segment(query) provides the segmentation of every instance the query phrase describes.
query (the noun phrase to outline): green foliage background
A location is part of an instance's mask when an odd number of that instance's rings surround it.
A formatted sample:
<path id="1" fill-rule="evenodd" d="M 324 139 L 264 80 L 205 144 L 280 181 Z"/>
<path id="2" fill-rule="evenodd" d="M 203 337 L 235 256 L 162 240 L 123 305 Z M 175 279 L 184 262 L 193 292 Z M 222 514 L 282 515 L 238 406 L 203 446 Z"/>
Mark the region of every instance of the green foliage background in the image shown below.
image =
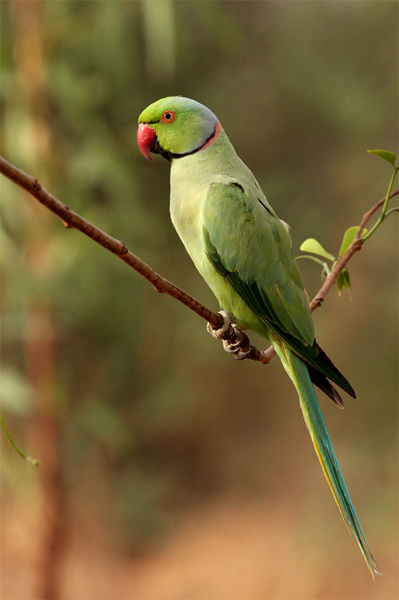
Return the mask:
<path id="1" fill-rule="evenodd" d="M 64 498 L 72 525 L 87 519 L 112 537 L 113 552 L 154 552 L 180 523 L 184 512 L 224 500 L 286 505 L 292 538 L 307 549 L 295 560 L 308 570 L 319 552 L 317 575 L 335 597 L 396 598 L 397 470 L 397 220 L 391 217 L 350 264 L 353 301 L 344 290 L 340 300 L 334 290 L 314 317 L 318 340 L 356 388 L 358 400 L 347 399 L 344 413 L 321 397 L 327 424 L 368 540 L 386 577 L 373 588 L 368 580 L 360 593 L 330 581 L 348 563 L 357 583 L 368 577 L 355 544 L 348 537 L 326 486 L 303 424 L 294 390 L 276 360 L 268 366 L 235 362 L 206 334 L 203 322 L 170 298 L 161 296 L 127 266 L 77 232 L 66 229 L 31 198 L 2 177 L 2 395 L 4 416 L 19 444 L 41 460 L 44 473 L 55 452 L 32 427 L 44 413 L 56 424 L 56 442 Z M 216 310 L 217 304 L 191 264 L 170 223 L 168 213 L 168 164 L 160 159 L 149 165 L 138 152 L 135 139 L 137 116 L 147 104 L 165 95 L 180 94 L 197 99 L 216 112 L 241 158 L 251 167 L 279 216 L 291 225 L 295 253 L 304 239 L 312 236 L 337 255 L 344 230 L 354 224 L 386 192 L 390 167 L 365 152 L 370 148 L 398 149 L 398 4 L 390 1 L 304 2 L 62 1 L 1 2 L 3 156 L 35 176 L 66 204 L 117 238 L 160 273 Z M 2 458 L 5 505 L 28 506 L 40 496 L 40 475 L 5 446 Z M 317 265 L 299 261 L 310 296 L 319 288 L 320 276 Z M 41 351 L 43 340 L 48 340 L 49 356 Z M 33 19 L 29 3 L 38 9 Z M 45 374 L 38 385 L 38 368 Z M 287 579 L 295 577 L 287 565 Z M 294 498 L 299 505 L 291 515 Z"/>

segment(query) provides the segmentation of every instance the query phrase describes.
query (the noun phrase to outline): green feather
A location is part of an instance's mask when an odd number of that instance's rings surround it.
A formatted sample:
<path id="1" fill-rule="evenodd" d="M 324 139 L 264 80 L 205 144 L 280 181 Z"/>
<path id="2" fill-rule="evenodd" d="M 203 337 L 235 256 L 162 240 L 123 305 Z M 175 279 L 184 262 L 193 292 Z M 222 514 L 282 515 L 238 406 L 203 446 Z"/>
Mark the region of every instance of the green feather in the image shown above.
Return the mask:
<path id="1" fill-rule="evenodd" d="M 299 395 L 300 404 L 306 425 L 308 429 L 324 473 L 332 493 L 341 513 L 343 519 L 350 533 L 354 534 L 372 576 L 380 574 L 376 563 L 368 544 L 357 516 L 340 468 L 332 445 L 325 424 L 315 393 L 304 363 L 286 348 L 285 352 L 279 352 L 284 366 L 296 387 Z"/>

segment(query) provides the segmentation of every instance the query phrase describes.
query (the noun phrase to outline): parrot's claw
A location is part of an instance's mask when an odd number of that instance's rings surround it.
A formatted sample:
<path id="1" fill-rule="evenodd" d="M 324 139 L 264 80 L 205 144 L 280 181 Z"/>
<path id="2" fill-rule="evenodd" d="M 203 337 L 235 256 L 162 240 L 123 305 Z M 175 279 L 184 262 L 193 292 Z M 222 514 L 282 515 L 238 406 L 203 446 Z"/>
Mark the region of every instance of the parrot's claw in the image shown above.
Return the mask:
<path id="1" fill-rule="evenodd" d="M 225 311 L 219 311 L 219 313 L 223 318 L 223 324 L 217 329 L 213 327 L 210 323 L 207 323 L 207 330 L 210 335 L 216 339 L 220 339 L 225 340 L 230 339 L 234 334 L 234 330 L 232 329 L 232 325 L 235 324 L 235 320 L 232 314 Z"/>
<path id="2" fill-rule="evenodd" d="M 238 328 L 238 326 L 233 322 L 232 327 L 234 332 L 233 336 L 229 339 L 223 341 L 223 347 L 225 351 L 229 353 L 234 355 L 237 360 L 242 360 L 246 358 L 250 353 L 252 349 L 248 336 Z"/>
<path id="3" fill-rule="evenodd" d="M 224 351 L 234 355 L 237 360 L 243 360 L 251 353 L 252 349 L 249 338 L 237 325 L 233 316 L 224 310 L 219 312 L 223 318 L 224 322 L 220 328 L 216 329 L 208 323 L 207 328 L 208 333 L 217 339 L 222 339 Z"/>

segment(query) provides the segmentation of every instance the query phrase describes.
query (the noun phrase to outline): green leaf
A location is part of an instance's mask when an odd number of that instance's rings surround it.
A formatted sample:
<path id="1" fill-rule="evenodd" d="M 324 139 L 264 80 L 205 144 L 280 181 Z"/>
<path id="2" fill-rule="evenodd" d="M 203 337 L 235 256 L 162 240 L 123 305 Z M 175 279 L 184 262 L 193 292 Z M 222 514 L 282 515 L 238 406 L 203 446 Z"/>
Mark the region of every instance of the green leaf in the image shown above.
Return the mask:
<path id="1" fill-rule="evenodd" d="M 309 238 L 303 242 L 300 247 L 300 250 L 313 253 L 333 261 L 335 258 L 334 256 L 326 251 L 316 239 L 312 238 Z"/>
<path id="2" fill-rule="evenodd" d="M 369 153 L 373 154 L 388 162 L 393 166 L 395 167 L 395 163 L 397 158 L 397 156 L 395 153 L 383 150 L 378 149 L 376 150 L 368 150 L 368 154 Z"/>
<path id="3" fill-rule="evenodd" d="M 337 279 L 337 287 L 339 296 L 341 295 L 343 288 L 349 289 L 348 290 L 350 294 L 350 298 L 352 299 L 352 294 L 351 289 L 350 278 L 348 270 L 344 268 L 339 275 Z"/>
<path id="4" fill-rule="evenodd" d="M 345 231 L 342 242 L 338 257 L 340 258 L 345 253 L 352 243 L 359 228 L 358 226 L 352 226 Z M 362 232 L 363 236 L 367 231 L 368 230 L 364 228 Z"/>

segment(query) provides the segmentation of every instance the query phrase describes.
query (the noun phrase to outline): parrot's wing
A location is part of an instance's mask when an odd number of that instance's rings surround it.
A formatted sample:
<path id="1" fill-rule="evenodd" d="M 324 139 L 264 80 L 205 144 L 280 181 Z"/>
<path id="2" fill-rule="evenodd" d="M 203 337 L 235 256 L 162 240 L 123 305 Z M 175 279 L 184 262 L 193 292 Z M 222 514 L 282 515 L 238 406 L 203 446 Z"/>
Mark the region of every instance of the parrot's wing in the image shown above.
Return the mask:
<path id="1" fill-rule="evenodd" d="M 261 197 L 246 189 L 239 183 L 232 182 L 224 184 L 216 182 L 210 186 L 204 210 L 205 229 L 204 234 L 208 255 L 215 268 L 228 279 L 230 283 L 257 316 L 266 321 L 270 328 L 279 334 L 287 334 L 305 346 L 314 345 L 314 331 L 306 293 L 292 253 L 291 240 L 286 226 L 277 217 Z"/>
<path id="2" fill-rule="evenodd" d="M 316 344 L 307 295 L 293 255 L 290 236 L 286 225 L 281 222 L 263 196 L 257 193 L 255 186 L 246 187 L 240 181 L 231 179 L 225 182 L 217 182 L 210 185 L 204 208 L 204 239 L 208 257 L 216 270 L 225 278 L 251 309 L 266 325 L 298 355 L 320 372 L 319 383 L 323 375 L 328 377 L 351 395 L 355 395 L 353 388 Z"/>

